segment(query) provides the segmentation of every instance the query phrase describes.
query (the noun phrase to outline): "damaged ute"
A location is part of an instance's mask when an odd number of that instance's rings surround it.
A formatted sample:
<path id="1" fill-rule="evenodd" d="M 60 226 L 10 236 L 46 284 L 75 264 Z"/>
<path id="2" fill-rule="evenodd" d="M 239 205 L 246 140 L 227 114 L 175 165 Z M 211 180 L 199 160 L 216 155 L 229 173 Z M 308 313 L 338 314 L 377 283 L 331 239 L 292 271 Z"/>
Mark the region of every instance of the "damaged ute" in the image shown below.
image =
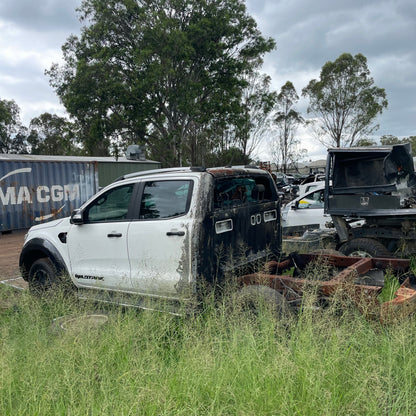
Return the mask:
<path id="1" fill-rule="evenodd" d="M 263 170 L 254 168 L 176 168 L 142 172 L 126 175 L 102 190 L 67 218 L 32 227 L 28 232 L 20 258 L 20 267 L 24 278 L 32 289 L 43 291 L 66 276 L 80 290 L 109 293 L 114 292 L 135 294 L 172 299 L 186 298 L 195 293 L 199 284 L 220 282 L 227 272 L 252 271 L 260 263 L 280 256 L 281 241 L 280 206 L 276 188 L 271 176 Z"/>
<path id="2" fill-rule="evenodd" d="M 410 144 L 402 144 L 391 146 L 328 149 L 325 193 L 325 213 L 330 214 L 337 232 L 339 250 L 346 255 L 355 255 L 375 257 L 408 256 L 416 253 L 416 178 Z M 362 219 L 366 222 L 360 227 L 351 227 L 348 219 Z"/>

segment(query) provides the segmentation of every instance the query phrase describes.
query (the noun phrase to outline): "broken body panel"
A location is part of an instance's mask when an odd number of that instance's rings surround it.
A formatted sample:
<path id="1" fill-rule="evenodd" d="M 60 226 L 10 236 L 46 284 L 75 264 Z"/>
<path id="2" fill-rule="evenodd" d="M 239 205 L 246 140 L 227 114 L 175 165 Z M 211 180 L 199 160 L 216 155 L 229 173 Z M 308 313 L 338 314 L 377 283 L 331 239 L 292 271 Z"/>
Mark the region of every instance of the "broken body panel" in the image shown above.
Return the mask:
<path id="1" fill-rule="evenodd" d="M 406 255 L 416 253 L 416 178 L 410 144 L 390 146 L 328 149 L 325 195 L 325 212 L 331 215 L 339 238 L 339 244 L 359 238 L 367 238 L 379 241 L 390 253 L 394 254 L 401 250 Z M 352 228 L 344 221 L 347 217 L 364 219 L 365 223 L 362 227 Z M 403 242 L 406 248 L 402 250 Z"/>

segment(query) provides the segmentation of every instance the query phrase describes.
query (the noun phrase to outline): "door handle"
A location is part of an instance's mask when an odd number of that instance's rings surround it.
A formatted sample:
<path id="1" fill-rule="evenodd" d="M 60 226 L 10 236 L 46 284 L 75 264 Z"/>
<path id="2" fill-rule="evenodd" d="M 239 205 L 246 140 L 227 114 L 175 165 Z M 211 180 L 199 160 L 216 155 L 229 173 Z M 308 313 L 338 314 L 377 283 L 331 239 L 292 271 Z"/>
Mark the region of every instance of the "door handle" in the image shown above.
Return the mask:
<path id="1" fill-rule="evenodd" d="M 109 238 L 113 238 L 114 237 L 118 238 L 122 237 L 122 233 L 111 233 L 107 234 L 108 239 Z"/>
<path id="2" fill-rule="evenodd" d="M 184 236 L 185 234 L 185 232 L 183 231 L 177 231 L 171 230 L 173 231 L 169 231 L 165 234 L 168 236 Z"/>

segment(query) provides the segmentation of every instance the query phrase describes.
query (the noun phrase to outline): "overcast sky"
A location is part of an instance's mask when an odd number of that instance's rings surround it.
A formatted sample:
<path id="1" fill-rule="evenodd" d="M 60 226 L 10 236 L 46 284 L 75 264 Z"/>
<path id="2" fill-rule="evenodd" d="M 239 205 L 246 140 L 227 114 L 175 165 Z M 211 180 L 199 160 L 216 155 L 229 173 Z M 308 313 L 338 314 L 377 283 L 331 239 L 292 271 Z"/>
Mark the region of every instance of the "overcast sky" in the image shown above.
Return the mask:
<path id="1" fill-rule="evenodd" d="M 266 56 L 263 69 L 272 79 L 272 87 L 278 91 L 287 80 L 292 81 L 299 94 L 311 79 L 318 78 L 321 67 L 326 61 L 333 61 L 345 52 L 353 54 L 362 53 L 367 59 L 369 68 L 376 86 L 386 89 L 389 106 L 377 120 L 380 127 L 376 135 L 391 134 L 399 137 L 416 135 L 415 121 L 416 117 L 416 0 L 247 0 L 248 11 L 256 20 L 263 35 L 273 37 L 277 44 L 276 50 Z M 43 74 L 55 62 L 61 62 L 61 47 L 70 34 L 79 34 L 80 26 L 75 10 L 82 0 L 0 0 L 0 99 L 15 100 L 21 110 L 22 123 L 28 125 L 31 119 L 45 112 L 65 115 L 65 111 L 48 82 L 48 77 Z M 325 151 L 320 144 L 307 138 L 307 132 L 302 132 L 303 144 L 308 150 L 308 158 L 325 157 Z M 301 100 L 297 108 L 306 115 L 306 102 Z"/>

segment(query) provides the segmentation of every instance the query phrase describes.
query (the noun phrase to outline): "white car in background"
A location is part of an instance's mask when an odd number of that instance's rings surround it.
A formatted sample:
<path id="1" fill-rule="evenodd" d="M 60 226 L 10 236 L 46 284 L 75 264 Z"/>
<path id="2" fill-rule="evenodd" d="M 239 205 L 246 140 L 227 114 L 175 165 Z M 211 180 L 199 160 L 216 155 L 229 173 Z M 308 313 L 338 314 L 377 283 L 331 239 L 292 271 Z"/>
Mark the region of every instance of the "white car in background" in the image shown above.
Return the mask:
<path id="1" fill-rule="evenodd" d="M 285 205 L 282 209 L 282 219 L 283 235 L 301 235 L 306 231 L 320 228 L 325 230 L 327 223 L 331 223 L 331 216 L 328 214 L 324 214 L 324 196 L 325 182 L 314 182 L 315 187 Z"/>
<path id="2" fill-rule="evenodd" d="M 307 231 L 319 229 L 331 229 L 333 226 L 331 215 L 324 213 L 324 199 L 325 181 L 314 182 L 314 186 L 305 193 L 286 204 L 282 209 L 282 234 L 285 236 L 301 236 Z M 365 220 L 357 218 L 346 219 L 351 227 L 358 227 L 362 226 Z"/>

